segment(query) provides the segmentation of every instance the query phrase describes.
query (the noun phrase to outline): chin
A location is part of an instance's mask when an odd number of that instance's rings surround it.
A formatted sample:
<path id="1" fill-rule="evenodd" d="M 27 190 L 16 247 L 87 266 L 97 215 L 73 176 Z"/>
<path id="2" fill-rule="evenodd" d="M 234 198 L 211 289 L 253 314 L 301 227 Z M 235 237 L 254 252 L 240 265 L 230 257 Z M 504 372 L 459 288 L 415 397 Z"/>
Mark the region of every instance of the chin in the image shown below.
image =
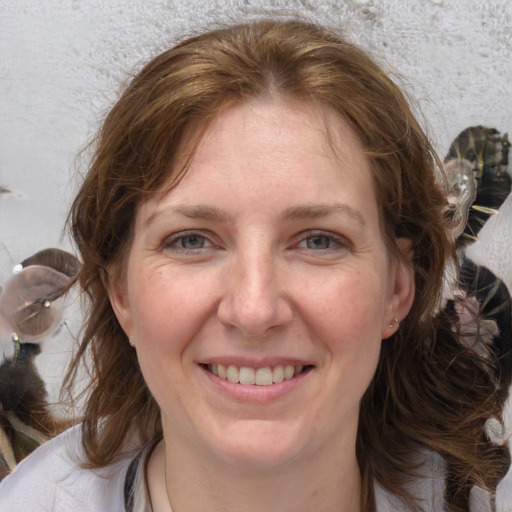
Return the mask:
<path id="1" fill-rule="evenodd" d="M 252 420 L 247 424 L 238 426 L 235 432 L 224 433 L 223 437 L 213 447 L 217 455 L 225 464 L 236 467 L 240 470 L 268 470 L 288 464 L 300 457 L 304 457 L 306 451 L 310 451 L 313 443 L 307 442 L 303 436 L 298 437 L 296 432 L 290 432 L 289 428 L 278 428 L 275 421 L 260 421 Z"/>

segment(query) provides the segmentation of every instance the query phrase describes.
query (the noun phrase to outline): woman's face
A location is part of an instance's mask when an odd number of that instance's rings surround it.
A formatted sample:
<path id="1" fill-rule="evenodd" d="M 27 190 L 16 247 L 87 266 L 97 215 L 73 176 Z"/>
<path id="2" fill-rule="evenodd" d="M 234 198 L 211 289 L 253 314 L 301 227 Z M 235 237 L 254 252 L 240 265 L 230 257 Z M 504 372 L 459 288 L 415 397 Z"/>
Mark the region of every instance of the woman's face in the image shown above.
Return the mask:
<path id="1" fill-rule="evenodd" d="M 230 107 L 208 127 L 184 179 L 166 195 L 142 204 L 137 211 L 134 236 L 123 281 L 113 285 L 109 293 L 119 321 L 135 345 L 142 372 L 152 393 L 161 408 L 165 440 L 180 448 L 231 463 L 270 467 L 321 453 L 354 453 L 360 401 L 375 372 L 382 340 L 395 332 L 394 318 L 402 319 L 407 313 L 413 297 L 412 271 L 389 256 L 381 233 L 369 162 L 350 126 L 335 114 L 306 102 L 263 101 Z"/>

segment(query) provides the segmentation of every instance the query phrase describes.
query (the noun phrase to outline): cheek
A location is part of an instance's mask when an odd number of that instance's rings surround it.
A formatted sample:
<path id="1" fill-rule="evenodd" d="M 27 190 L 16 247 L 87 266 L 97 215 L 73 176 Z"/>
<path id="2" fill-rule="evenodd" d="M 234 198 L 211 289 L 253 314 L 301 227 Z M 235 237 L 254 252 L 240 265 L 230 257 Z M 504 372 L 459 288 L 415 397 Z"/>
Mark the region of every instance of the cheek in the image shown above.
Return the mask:
<path id="1" fill-rule="evenodd" d="M 185 388 L 183 381 L 183 355 L 189 343 L 197 329 L 197 322 L 193 320 L 197 313 L 197 308 L 187 298 L 187 288 L 165 285 L 159 280 L 148 278 L 144 287 L 136 296 L 136 301 L 133 306 L 134 316 L 134 335 L 138 361 L 145 380 L 161 409 L 166 410 L 176 407 Z"/>
<path id="2" fill-rule="evenodd" d="M 148 352 L 144 357 L 156 359 L 158 364 L 158 358 L 179 357 L 194 336 L 211 315 L 214 309 L 215 301 L 207 279 L 199 279 L 181 278 L 175 275 L 171 277 L 157 271 L 145 276 L 141 275 L 139 286 L 133 289 L 132 295 L 135 299 L 132 305 L 134 330 L 136 342 L 142 357 L 142 352 Z"/>
<path id="3" fill-rule="evenodd" d="M 381 344 L 381 331 L 385 301 L 384 294 L 379 280 L 357 274 L 338 282 L 333 282 L 322 288 L 322 292 L 309 295 L 306 321 L 314 332 L 314 336 L 326 349 L 330 356 L 331 364 L 342 367 L 337 373 L 344 386 L 354 386 L 364 388 L 369 384 L 378 362 Z"/>
<path id="4" fill-rule="evenodd" d="M 345 337 L 351 337 L 355 339 L 363 337 L 365 333 L 376 335 L 379 340 L 386 300 L 382 281 L 377 278 L 357 272 L 346 275 L 339 279 L 334 276 L 324 281 L 322 285 L 311 287 L 312 292 L 306 295 L 303 302 L 307 303 L 308 315 L 311 319 L 316 318 L 318 324 L 326 329 L 330 329 Z"/>

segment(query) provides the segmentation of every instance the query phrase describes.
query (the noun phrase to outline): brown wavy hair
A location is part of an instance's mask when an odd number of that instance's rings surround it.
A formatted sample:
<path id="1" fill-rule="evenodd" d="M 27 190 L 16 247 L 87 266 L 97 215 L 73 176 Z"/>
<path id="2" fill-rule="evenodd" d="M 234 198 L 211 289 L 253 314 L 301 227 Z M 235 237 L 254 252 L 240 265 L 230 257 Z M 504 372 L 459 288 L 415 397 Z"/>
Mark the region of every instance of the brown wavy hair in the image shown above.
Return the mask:
<path id="1" fill-rule="evenodd" d="M 362 508 L 365 512 L 375 511 L 374 481 L 406 501 L 413 510 L 420 510 L 406 484 L 419 470 L 410 455 L 424 448 L 440 453 L 446 462 L 446 499 L 450 511 L 467 511 L 470 488 L 474 485 L 493 491 L 508 466 L 508 451 L 489 442 L 484 429 L 487 418 L 500 416 L 504 400 L 497 392 L 499 377 L 493 364 L 462 348 L 453 327 L 455 318 L 439 311 L 445 264 L 454 251 L 445 227 L 445 195 L 435 178 L 440 163 L 400 89 L 370 56 L 332 31 L 301 21 L 264 21 L 221 28 L 188 38 L 150 61 L 133 79 L 109 113 L 97 138 L 94 158 L 70 211 L 69 224 L 83 262 L 78 281 L 90 300 L 81 345 L 67 377 L 72 384 L 81 361 L 91 357 L 92 379 L 82 425 L 84 447 L 90 467 L 106 466 L 121 451 L 124 439 L 134 431 L 145 441 L 161 434 L 160 412 L 141 375 L 135 352 L 114 316 L 105 287 L 112 275 L 122 275 L 125 259 L 130 248 L 137 206 L 157 192 L 173 177 L 175 184 L 186 170 L 172 167 L 186 130 L 192 125 L 202 127 L 232 103 L 278 95 L 315 102 L 338 112 L 356 131 L 371 161 L 383 232 L 389 252 L 400 257 L 395 238 L 404 237 L 413 241 L 416 294 L 412 310 L 395 335 L 383 344 L 377 372 L 362 401 L 356 454 L 363 479 Z"/>

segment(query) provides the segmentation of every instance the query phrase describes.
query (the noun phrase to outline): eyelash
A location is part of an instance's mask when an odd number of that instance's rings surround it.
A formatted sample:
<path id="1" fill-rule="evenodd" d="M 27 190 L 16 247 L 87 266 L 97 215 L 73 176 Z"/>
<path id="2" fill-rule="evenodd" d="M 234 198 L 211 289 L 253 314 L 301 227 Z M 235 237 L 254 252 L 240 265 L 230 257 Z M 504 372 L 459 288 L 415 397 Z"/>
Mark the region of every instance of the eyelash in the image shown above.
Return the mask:
<path id="1" fill-rule="evenodd" d="M 300 236 L 301 238 L 298 244 L 299 248 L 309 249 L 315 252 L 324 251 L 330 251 L 349 247 L 349 243 L 342 237 L 333 234 L 328 232 L 320 231 L 310 231 L 301 234 Z M 315 248 L 309 247 L 300 247 L 301 244 L 305 243 L 309 240 L 316 239 L 326 239 L 329 245 L 328 247 Z"/>
<path id="2" fill-rule="evenodd" d="M 188 238 L 196 238 L 203 239 L 203 243 L 207 243 L 206 248 L 214 246 L 207 236 L 197 231 L 192 231 L 188 232 L 183 232 L 172 235 L 166 238 L 161 245 L 161 250 L 166 250 L 170 249 L 182 253 L 197 253 L 201 249 L 205 249 L 204 246 L 192 249 L 184 247 L 180 247 L 177 245 L 181 240 L 182 242 Z"/>
<path id="3" fill-rule="evenodd" d="M 161 250 L 172 250 L 176 252 L 187 254 L 196 254 L 201 250 L 216 246 L 211 241 L 208 236 L 197 231 L 184 232 L 177 233 L 166 238 L 161 245 Z M 308 231 L 297 236 L 298 242 L 293 244 L 291 248 L 296 248 L 310 250 L 314 252 L 329 251 L 333 251 L 337 249 L 345 249 L 351 246 L 343 237 L 337 236 L 331 233 L 320 231 Z M 195 238 L 202 239 L 204 245 L 194 248 L 181 247 L 177 244 L 184 242 L 188 238 Z M 316 239 L 324 239 L 328 242 L 328 247 L 322 247 L 316 248 L 307 246 L 308 240 Z M 306 247 L 301 245 L 306 243 Z"/>

